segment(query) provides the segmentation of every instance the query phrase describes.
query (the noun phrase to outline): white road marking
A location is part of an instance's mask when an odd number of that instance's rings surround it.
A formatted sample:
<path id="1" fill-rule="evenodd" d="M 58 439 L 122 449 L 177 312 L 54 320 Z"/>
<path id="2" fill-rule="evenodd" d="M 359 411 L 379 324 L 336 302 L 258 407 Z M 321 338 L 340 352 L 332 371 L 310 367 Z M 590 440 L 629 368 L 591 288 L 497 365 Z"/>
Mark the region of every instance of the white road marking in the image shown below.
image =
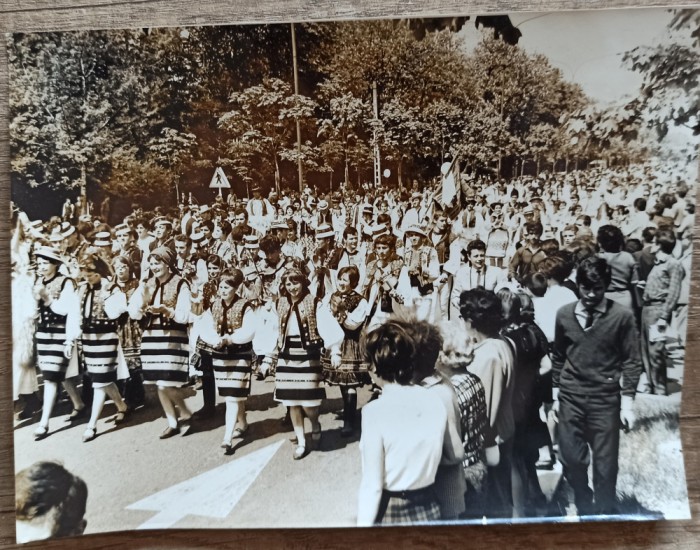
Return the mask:
<path id="1" fill-rule="evenodd" d="M 162 529 L 171 527 L 187 515 L 195 515 L 223 519 L 228 516 L 236 505 L 284 442 L 282 440 L 221 466 L 160 491 L 128 506 L 128 510 L 144 510 L 158 513 L 140 525 L 137 529 Z"/>

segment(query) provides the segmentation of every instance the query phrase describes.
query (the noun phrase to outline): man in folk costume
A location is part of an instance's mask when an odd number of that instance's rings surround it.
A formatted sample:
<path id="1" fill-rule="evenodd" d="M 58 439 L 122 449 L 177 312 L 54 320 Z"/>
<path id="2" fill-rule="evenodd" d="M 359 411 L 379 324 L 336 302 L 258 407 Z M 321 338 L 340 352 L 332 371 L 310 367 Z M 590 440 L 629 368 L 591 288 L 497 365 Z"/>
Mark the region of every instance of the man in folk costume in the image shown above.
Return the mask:
<path id="1" fill-rule="evenodd" d="M 361 205 L 361 218 L 358 223 L 358 228 L 360 232 L 362 243 L 371 243 L 373 239 L 374 211 L 373 205 L 368 204 Z"/>
<path id="2" fill-rule="evenodd" d="M 52 246 L 58 247 L 65 259 L 60 268 L 62 274 L 75 279 L 79 277 L 80 266 L 79 265 L 79 258 L 85 254 L 90 245 L 77 231 L 75 226 L 69 224 L 65 222 L 51 233 L 49 239 Z"/>
<path id="3" fill-rule="evenodd" d="M 339 260 L 345 249 L 335 246 L 335 234 L 330 225 L 325 224 L 319 227 L 316 232 L 316 249 L 309 264 L 310 278 L 310 292 L 320 299 L 333 292 L 333 272 L 337 270 Z"/>
<path id="4" fill-rule="evenodd" d="M 150 252 L 158 248 L 165 246 L 174 251 L 174 238 L 172 234 L 173 230 L 173 225 L 170 219 L 163 216 L 157 216 L 153 222 L 153 231 L 155 239 L 149 246 Z"/>
<path id="5" fill-rule="evenodd" d="M 343 231 L 343 248 L 337 265 L 337 269 L 334 274 L 337 278 L 337 272 L 344 267 L 353 266 L 357 267 L 359 272 L 359 281 L 356 288 L 363 288 L 366 271 L 366 261 L 365 252 L 359 248 L 359 233 L 356 228 L 348 227 Z"/>
<path id="6" fill-rule="evenodd" d="M 348 225 L 348 218 L 345 206 L 340 197 L 341 196 L 335 195 L 331 198 L 331 224 L 338 240 L 342 237 L 345 230 Z"/>
<path id="7" fill-rule="evenodd" d="M 119 246 L 119 255 L 126 258 L 130 263 L 135 271 L 134 275 L 135 275 L 137 279 L 140 278 L 140 269 L 143 255 L 136 243 L 136 232 L 126 224 L 120 224 L 114 228 L 116 240 Z"/>
<path id="8" fill-rule="evenodd" d="M 490 229 L 486 238 L 486 257 L 488 265 L 495 266 L 500 268 L 504 267 L 505 259 L 510 242 L 509 234 L 504 225 L 504 215 L 501 203 L 495 203 L 490 206 Z"/>
<path id="9" fill-rule="evenodd" d="M 270 233 L 279 239 L 282 254 L 287 257 L 293 257 L 304 258 L 304 248 L 302 244 L 296 241 L 289 240 L 289 233 L 291 229 L 289 225 L 289 221 L 282 218 L 277 218 L 272 224 L 270 228 Z"/>
<path id="10" fill-rule="evenodd" d="M 414 226 L 421 225 L 422 220 L 421 203 L 423 198 L 422 194 L 418 192 L 414 192 L 411 196 L 410 202 L 410 206 L 406 211 L 401 222 L 400 231 L 403 234 L 409 226 Z"/>
<path id="11" fill-rule="evenodd" d="M 283 254 L 279 240 L 275 235 L 266 235 L 261 239 L 259 244 L 261 253 L 265 256 L 258 263 L 258 273 L 260 274 L 262 282 L 262 299 L 264 303 L 276 300 L 279 296 L 279 291 L 282 275 L 289 262 L 288 258 Z"/>
<path id="12" fill-rule="evenodd" d="M 434 323 L 438 304 L 434 283 L 440 275 L 440 266 L 436 250 L 428 244 L 428 236 L 418 225 L 407 227 L 404 233 L 403 272 L 410 282 L 410 301 L 419 320 L 429 320 Z"/>
<path id="13" fill-rule="evenodd" d="M 174 240 L 175 258 L 175 264 L 181 276 L 187 280 L 192 281 L 196 274 L 196 260 L 192 252 L 192 243 L 186 235 L 177 235 Z"/>
<path id="14" fill-rule="evenodd" d="M 439 301 L 442 317 L 447 318 L 448 314 L 450 288 L 451 284 L 450 278 L 451 274 L 444 268 L 450 257 L 451 234 L 451 230 L 448 218 L 444 212 L 438 211 L 434 217 L 432 228 L 429 233 L 429 242 L 435 248 L 440 266 L 440 275 L 434 284 L 439 295 Z"/>
<path id="15" fill-rule="evenodd" d="M 370 308 L 369 321 L 367 329 L 369 331 L 384 323 L 394 311 L 396 305 L 404 304 L 405 298 L 399 290 L 399 282 L 403 265 L 403 260 L 395 254 L 395 238 L 387 233 L 377 237 L 374 244 L 375 258 L 368 262 L 365 283 L 363 293 L 369 303 Z"/>
<path id="16" fill-rule="evenodd" d="M 483 241 L 477 239 L 469 243 L 466 251 L 467 257 L 467 263 L 461 267 L 455 272 L 450 296 L 450 319 L 457 319 L 459 312 L 460 297 L 462 292 L 480 287 L 495 292 L 506 284 L 506 271 L 500 268 L 486 265 L 485 259 L 486 245 Z"/>
<path id="17" fill-rule="evenodd" d="M 275 215 L 275 210 L 268 199 L 262 197 L 260 184 L 254 184 L 252 188 L 253 198 L 249 199 L 246 208 L 248 215 L 249 225 L 261 233 L 266 233 Z"/>

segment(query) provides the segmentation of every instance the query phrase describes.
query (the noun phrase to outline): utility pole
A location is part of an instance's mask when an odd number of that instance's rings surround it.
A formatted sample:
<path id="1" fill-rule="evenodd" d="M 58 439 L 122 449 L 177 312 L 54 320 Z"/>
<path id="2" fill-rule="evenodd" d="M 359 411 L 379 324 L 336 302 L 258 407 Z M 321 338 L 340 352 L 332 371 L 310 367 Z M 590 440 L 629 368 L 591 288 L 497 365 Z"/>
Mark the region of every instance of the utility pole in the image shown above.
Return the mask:
<path id="1" fill-rule="evenodd" d="M 381 162 L 380 153 L 377 136 L 376 125 L 373 133 L 374 147 L 374 180 L 375 188 L 379 188 L 381 185 Z M 373 106 L 374 118 L 377 123 L 379 120 L 378 93 L 376 80 L 372 84 Z"/>
<path id="2" fill-rule="evenodd" d="M 299 94 L 299 87 L 298 74 L 297 55 L 296 40 L 295 27 L 294 23 L 291 23 L 291 39 L 292 43 L 293 65 L 294 88 L 294 92 L 297 97 Z M 303 191 L 303 172 L 301 154 L 301 136 L 300 123 L 297 116 L 296 121 L 297 147 L 298 159 L 298 178 L 299 192 Z"/>

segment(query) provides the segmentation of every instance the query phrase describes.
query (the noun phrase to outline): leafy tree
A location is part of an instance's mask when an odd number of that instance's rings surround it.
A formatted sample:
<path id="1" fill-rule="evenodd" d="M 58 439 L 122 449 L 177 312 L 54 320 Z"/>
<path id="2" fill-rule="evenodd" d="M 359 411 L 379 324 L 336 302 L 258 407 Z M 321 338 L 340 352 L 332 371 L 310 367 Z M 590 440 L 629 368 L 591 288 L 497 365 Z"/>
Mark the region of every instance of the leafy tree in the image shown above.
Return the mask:
<path id="1" fill-rule="evenodd" d="M 681 9 L 676 11 L 669 27 L 673 32 L 673 40 L 655 47 L 638 47 L 625 54 L 624 59 L 632 69 L 641 73 L 644 77 L 640 96 L 630 103 L 630 107 L 642 115 L 649 126 L 654 128 L 661 139 L 668 133 L 670 125 L 683 126 L 691 129 L 694 135 L 700 135 L 700 54 L 700 9 Z"/>

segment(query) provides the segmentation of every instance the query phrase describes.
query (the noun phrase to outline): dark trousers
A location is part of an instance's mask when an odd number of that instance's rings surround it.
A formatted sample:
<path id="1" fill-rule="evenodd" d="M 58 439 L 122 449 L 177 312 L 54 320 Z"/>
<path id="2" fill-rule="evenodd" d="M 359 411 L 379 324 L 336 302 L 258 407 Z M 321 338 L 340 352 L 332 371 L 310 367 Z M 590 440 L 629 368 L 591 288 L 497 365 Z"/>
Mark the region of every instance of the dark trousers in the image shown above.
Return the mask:
<path id="1" fill-rule="evenodd" d="M 648 305 L 643 307 L 641 317 L 641 357 L 647 379 L 648 390 L 652 393 L 663 395 L 667 395 L 667 377 L 666 344 L 665 340 L 655 341 L 649 341 L 649 328 L 659 320 L 661 312 L 660 307 L 655 305 Z"/>
<path id="2" fill-rule="evenodd" d="M 488 468 L 486 484 L 486 494 L 485 515 L 489 518 L 513 518 L 512 479 L 512 469 L 513 437 L 499 445 L 500 459 L 498 465 Z"/>
<path id="3" fill-rule="evenodd" d="M 560 390 L 559 399 L 559 445 L 565 477 L 573 490 L 579 515 L 604 514 L 616 514 L 616 484 L 618 472 L 619 435 L 620 425 L 620 394 L 587 396 L 583 395 L 576 395 Z M 593 490 L 589 487 L 588 470 L 592 456 L 593 464 Z"/>

